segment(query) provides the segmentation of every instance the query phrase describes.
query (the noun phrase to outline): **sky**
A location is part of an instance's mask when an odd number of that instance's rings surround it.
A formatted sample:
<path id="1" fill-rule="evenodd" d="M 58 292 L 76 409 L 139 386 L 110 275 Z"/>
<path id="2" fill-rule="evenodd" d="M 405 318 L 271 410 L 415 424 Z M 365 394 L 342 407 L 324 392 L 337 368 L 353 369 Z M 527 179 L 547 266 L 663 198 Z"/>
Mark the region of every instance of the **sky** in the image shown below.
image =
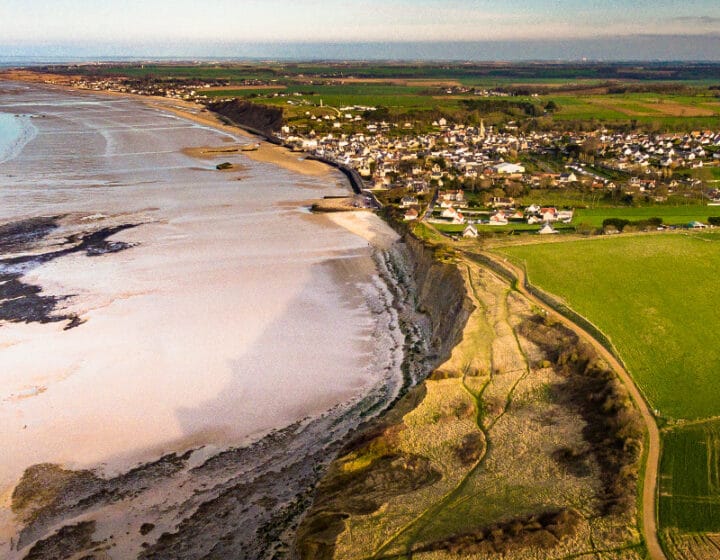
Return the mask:
<path id="1" fill-rule="evenodd" d="M 323 44 L 430 42 L 455 43 L 554 44 L 557 52 L 571 52 L 562 44 L 592 45 L 606 40 L 607 53 L 613 53 L 613 40 L 628 41 L 628 55 L 633 53 L 632 43 L 640 38 L 654 37 L 659 48 L 663 45 L 662 37 L 675 37 L 665 48 L 671 54 L 676 45 L 680 54 L 689 48 L 693 53 L 720 58 L 717 41 L 720 36 L 720 0 L 442 0 L 203 0 L 0 0 L 0 56 L 45 55 L 153 55 L 242 56 L 273 51 L 268 45 L 282 43 L 301 43 L 316 45 L 320 57 Z"/>

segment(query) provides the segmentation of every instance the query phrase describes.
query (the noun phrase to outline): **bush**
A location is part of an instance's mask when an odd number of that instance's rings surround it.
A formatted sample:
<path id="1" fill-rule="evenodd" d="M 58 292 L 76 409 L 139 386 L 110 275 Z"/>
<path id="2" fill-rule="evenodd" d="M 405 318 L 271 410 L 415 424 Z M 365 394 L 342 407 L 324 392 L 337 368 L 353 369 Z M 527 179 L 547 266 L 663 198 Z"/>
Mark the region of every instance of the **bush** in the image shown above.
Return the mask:
<path id="1" fill-rule="evenodd" d="M 716 226 L 720 226 L 720 216 L 712 216 L 708 218 L 708 223 L 711 225 Z"/>
<path id="2" fill-rule="evenodd" d="M 626 225 L 627 225 L 631 222 L 629 220 L 618 218 L 607 218 L 603 220 L 602 226 L 604 230 L 610 226 L 612 226 L 618 231 L 622 232 Z"/>
<path id="3" fill-rule="evenodd" d="M 604 220 L 602 225 L 604 231 L 615 229 L 619 232 L 630 232 L 648 230 L 653 230 L 662 225 L 663 219 L 659 217 L 651 217 L 649 218 L 635 221 L 619 218 L 608 218 Z"/>

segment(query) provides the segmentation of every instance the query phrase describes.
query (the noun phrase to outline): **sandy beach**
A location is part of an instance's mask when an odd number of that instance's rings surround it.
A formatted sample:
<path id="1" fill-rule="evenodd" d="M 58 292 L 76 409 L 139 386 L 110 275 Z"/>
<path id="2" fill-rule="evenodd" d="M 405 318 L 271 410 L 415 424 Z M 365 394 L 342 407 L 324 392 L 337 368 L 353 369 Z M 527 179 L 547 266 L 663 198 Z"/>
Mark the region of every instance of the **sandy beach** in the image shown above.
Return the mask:
<path id="1" fill-rule="evenodd" d="M 220 126 L 197 108 L 156 102 L 3 83 L 0 112 L 28 115 L 39 131 L 18 156 L 1 164 L 0 223 L 12 241 L 0 247 L 0 273 L 16 297 L 0 294 L 0 435 L 12 453 L 0 463 L 0 547 L 3 557 L 20 558 L 39 540 L 78 518 L 93 517 L 95 537 L 110 535 L 118 559 L 139 554 L 138 527 L 149 519 L 171 533 L 199 504 L 215 502 L 223 484 L 268 494 L 280 491 L 259 484 L 266 470 L 296 465 L 272 483 L 287 489 L 298 487 L 339 438 L 399 388 L 402 339 L 388 329 L 394 321 L 387 290 L 376 273 L 371 242 L 386 248 L 395 235 L 375 216 L 339 218 L 308 214 L 306 201 L 349 193 L 344 176 L 320 163 L 300 161 L 296 155 L 268 145 L 255 152 L 225 151 L 251 140 L 233 128 Z M 63 493 L 49 510 L 24 510 L 10 499 L 26 468 L 50 462 L 71 473 L 90 468 L 95 478 L 79 494 Z M 251 461 L 235 459 L 220 472 L 210 458 L 228 449 L 242 455 L 247 445 L 261 445 Z M 172 476 L 157 477 L 157 461 L 162 455 L 185 452 Z M 242 522 L 248 527 L 277 515 L 276 506 L 270 506 Z M 129 492 L 128 468 L 135 478 L 146 472 L 145 490 Z M 294 426 L 278 448 L 265 435 Z M 107 499 L 110 486 L 129 500 Z M 227 160 L 234 165 L 230 171 L 217 171 L 214 166 Z"/>
<path id="2" fill-rule="evenodd" d="M 294 152 L 284 147 L 265 142 L 258 139 L 253 143 L 253 150 L 243 149 L 247 144 L 229 144 L 218 147 L 195 147 L 185 148 L 183 152 L 192 157 L 207 159 L 216 159 L 225 155 L 240 154 L 256 162 L 269 163 L 298 174 L 319 177 L 328 176 L 331 172 L 331 168 L 327 165 L 315 160 L 309 160 L 302 154 Z M 180 115 L 185 116 L 182 112 L 178 111 Z"/>

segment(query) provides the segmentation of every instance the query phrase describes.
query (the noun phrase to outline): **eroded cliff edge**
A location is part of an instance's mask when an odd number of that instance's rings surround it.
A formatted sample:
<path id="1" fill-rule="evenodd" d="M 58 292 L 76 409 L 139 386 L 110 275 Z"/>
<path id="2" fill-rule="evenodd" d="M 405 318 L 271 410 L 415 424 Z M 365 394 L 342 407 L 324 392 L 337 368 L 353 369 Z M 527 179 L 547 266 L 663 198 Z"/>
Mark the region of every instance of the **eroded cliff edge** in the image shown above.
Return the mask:
<path id="1" fill-rule="evenodd" d="M 437 348 L 433 373 L 398 402 L 395 407 L 347 444 L 318 487 L 313 504 L 297 531 L 297 552 L 303 559 L 406 558 L 427 559 L 480 558 L 551 558 L 607 552 L 614 558 L 640 559 L 644 554 L 644 544 L 637 528 L 637 488 L 643 431 L 636 407 L 608 365 L 576 333 L 550 320 L 507 283 L 471 258 L 470 254 L 446 243 L 427 243 L 406 235 L 404 245 L 413 260 L 418 306 L 431 318 L 431 347 Z"/>

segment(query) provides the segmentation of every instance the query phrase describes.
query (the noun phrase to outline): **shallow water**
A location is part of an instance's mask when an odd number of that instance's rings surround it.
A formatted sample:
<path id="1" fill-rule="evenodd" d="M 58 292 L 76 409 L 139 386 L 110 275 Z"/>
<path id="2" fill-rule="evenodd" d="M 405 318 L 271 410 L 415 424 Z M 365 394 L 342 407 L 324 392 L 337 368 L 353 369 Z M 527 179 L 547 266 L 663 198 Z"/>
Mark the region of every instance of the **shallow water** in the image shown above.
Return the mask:
<path id="1" fill-rule="evenodd" d="M 213 160 L 195 160 L 181 153 L 183 147 L 216 145 L 241 140 L 128 100 L 3 84 L 0 100 L 0 117 L 5 123 L 21 112 L 38 132 L 11 158 L 0 163 L 0 224 L 40 216 L 57 216 L 59 227 L 32 252 L 65 243 L 70 235 L 119 224 L 135 224 L 111 239 L 132 245 L 128 250 L 91 257 L 79 252 L 29 267 L 23 281 L 42 287 L 43 294 L 61 298 L 54 313 L 76 315 L 85 322 L 67 331 L 65 322 L 0 323 L 0 436 L 8 452 L 0 463 L 0 496 L 7 496 L 27 465 L 51 461 L 73 468 L 99 468 L 108 475 L 164 453 L 200 445 L 238 445 L 312 415 L 361 399 L 374 388 L 400 385 L 398 341 L 386 332 L 393 320 L 377 302 L 384 297 L 367 242 L 319 216 L 309 215 L 300 201 L 349 190 L 341 174 L 307 178 L 232 154 Z M 227 160 L 244 166 L 236 172 L 217 172 L 214 165 Z"/>
<path id="2" fill-rule="evenodd" d="M 4 162 L 18 155 L 27 143 L 33 139 L 37 131 L 27 116 L 16 115 L 5 113 L 0 113 L 0 163 Z"/>

